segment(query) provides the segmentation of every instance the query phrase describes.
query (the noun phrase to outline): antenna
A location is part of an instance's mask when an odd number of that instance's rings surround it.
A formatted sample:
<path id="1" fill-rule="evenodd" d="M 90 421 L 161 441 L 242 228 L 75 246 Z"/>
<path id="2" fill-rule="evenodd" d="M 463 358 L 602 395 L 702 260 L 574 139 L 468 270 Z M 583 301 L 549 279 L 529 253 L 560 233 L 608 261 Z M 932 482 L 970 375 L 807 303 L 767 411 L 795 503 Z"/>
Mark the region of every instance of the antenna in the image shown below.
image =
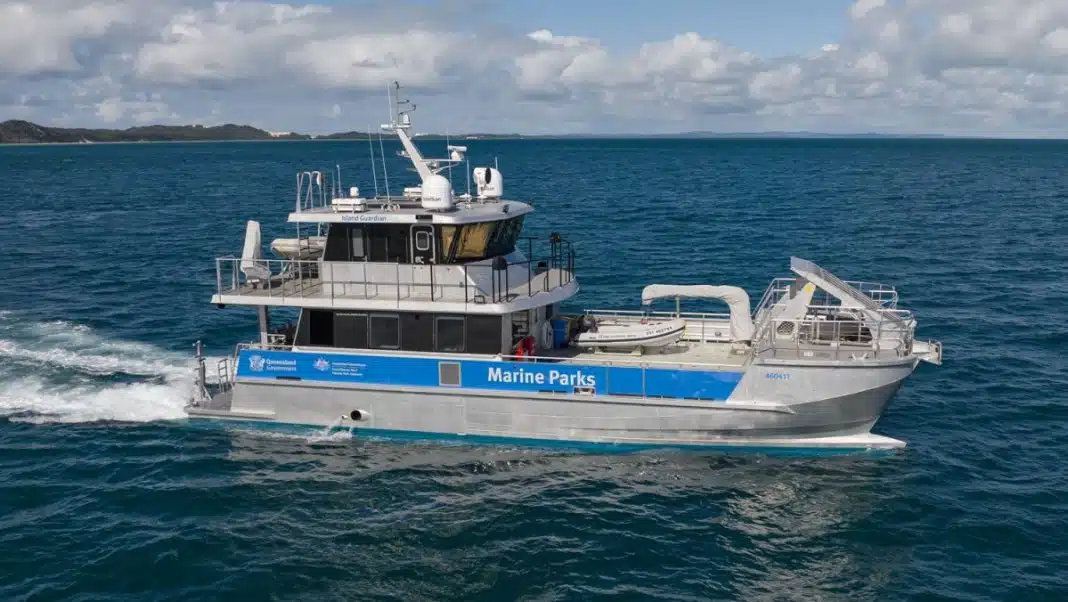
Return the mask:
<path id="1" fill-rule="evenodd" d="M 381 132 L 379 132 L 380 154 L 382 159 L 384 179 L 386 191 L 387 205 L 390 201 L 390 194 L 388 180 L 388 175 L 384 151 L 384 144 L 383 144 Z"/>
<path id="2" fill-rule="evenodd" d="M 374 158 L 372 137 L 370 133 L 371 131 L 369 127 L 367 135 L 367 139 L 369 146 L 370 155 L 375 191 L 375 197 L 377 198 L 379 194 L 377 179 L 376 168 Z"/>
<path id="3" fill-rule="evenodd" d="M 446 150 L 446 154 L 450 153 L 449 149 L 451 145 L 450 143 L 448 126 L 446 128 L 446 144 L 447 142 Z M 448 171 L 450 184 L 452 180 L 452 167 L 453 163 L 451 160 L 448 164 Z"/>
<path id="4" fill-rule="evenodd" d="M 471 192 L 471 187 L 470 189 L 471 181 L 471 172 L 469 164 L 470 163 L 469 158 L 465 157 L 465 171 L 467 175 L 467 194 L 470 199 Z"/>
<path id="5" fill-rule="evenodd" d="M 394 106 L 392 98 L 389 87 L 387 85 L 387 103 L 389 111 L 390 117 L 390 124 L 395 126 L 396 120 Z M 395 86 L 398 82 L 394 82 Z"/>

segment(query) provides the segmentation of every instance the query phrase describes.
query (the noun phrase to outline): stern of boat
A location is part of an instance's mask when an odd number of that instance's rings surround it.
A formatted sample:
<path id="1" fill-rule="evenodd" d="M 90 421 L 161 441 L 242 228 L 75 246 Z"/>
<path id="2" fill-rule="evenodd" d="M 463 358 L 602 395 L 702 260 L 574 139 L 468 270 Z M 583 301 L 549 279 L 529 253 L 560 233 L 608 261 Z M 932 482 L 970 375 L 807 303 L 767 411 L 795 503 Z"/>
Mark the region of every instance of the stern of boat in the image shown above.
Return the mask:
<path id="1" fill-rule="evenodd" d="M 225 357 L 218 360 L 214 367 L 214 378 L 209 381 L 207 360 L 203 354 L 203 347 L 201 341 L 196 341 L 195 346 L 195 371 L 193 392 L 185 409 L 186 413 L 191 416 L 227 413 L 231 410 L 235 369 L 235 358 Z"/>

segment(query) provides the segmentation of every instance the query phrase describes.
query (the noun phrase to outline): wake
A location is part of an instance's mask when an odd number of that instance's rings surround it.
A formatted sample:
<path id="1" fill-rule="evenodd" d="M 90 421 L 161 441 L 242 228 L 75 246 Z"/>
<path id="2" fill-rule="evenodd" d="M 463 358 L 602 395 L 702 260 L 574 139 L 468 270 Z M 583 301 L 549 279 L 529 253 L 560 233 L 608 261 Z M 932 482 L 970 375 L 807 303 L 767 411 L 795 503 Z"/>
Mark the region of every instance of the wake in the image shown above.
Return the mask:
<path id="1" fill-rule="evenodd" d="M 106 338 L 84 325 L 63 321 L 24 323 L 13 312 L 0 312 L 0 416 L 12 421 L 38 423 L 77 423 L 101 421 L 143 422 L 184 418 L 183 408 L 192 394 L 194 361 L 191 354 L 183 355 L 150 344 Z"/>

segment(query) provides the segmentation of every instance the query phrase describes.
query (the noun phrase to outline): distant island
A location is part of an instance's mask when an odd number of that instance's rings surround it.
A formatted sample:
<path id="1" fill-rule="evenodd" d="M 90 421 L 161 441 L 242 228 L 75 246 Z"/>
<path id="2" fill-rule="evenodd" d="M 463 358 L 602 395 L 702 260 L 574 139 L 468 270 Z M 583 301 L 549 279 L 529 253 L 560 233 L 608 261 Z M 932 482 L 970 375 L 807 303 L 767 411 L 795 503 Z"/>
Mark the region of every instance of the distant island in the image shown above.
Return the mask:
<path id="1" fill-rule="evenodd" d="M 0 144 L 85 143 L 185 141 L 260 141 L 283 140 L 365 140 L 369 137 L 377 138 L 378 133 L 352 131 L 320 135 L 313 135 L 290 132 L 270 132 L 247 125 L 226 124 L 217 126 L 187 125 L 172 126 L 158 125 L 140 126 L 123 129 L 98 129 L 49 127 L 21 120 L 11 120 L 0 123 Z M 624 138 L 881 138 L 942 138 L 947 136 L 938 135 L 862 133 L 840 134 L 809 132 L 770 132 L 730 133 L 697 131 L 672 134 L 572 134 L 548 135 L 495 134 L 461 134 L 449 136 L 452 140 L 511 139 Z M 446 139 L 443 134 L 415 133 L 415 137 L 427 139 Z"/>
<path id="2" fill-rule="evenodd" d="M 123 129 L 98 129 L 49 127 L 22 120 L 10 120 L 0 123 L 0 144 L 82 143 L 136 142 L 185 141 L 256 141 L 289 140 L 366 140 L 369 136 L 377 138 L 377 132 L 370 136 L 367 132 L 350 131 L 321 135 L 313 135 L 290 132 L 270 132 L 247 125 L 226 124 L 217 126 L 187 125 L 172 126 L 158 125 L 140 126 Z M 517 134 L 469 134 L 451 137 L 457 139 L 512 138 L 522 137 Z M 446 138 L 443 135 L 419 133 L 418 138 Z"/>

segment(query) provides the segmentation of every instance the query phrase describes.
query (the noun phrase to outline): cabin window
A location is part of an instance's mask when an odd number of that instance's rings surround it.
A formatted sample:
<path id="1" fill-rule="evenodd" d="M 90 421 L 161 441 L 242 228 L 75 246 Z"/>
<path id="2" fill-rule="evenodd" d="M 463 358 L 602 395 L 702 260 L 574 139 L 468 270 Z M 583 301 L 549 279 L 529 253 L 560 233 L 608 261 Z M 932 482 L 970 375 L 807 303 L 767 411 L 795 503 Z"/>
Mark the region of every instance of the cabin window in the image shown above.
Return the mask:
<path id="1" fill-rule="evenodd" d="M 441 244 L 441 252 L 438 257 L 446 258 L 451 256 L 452 249 L 458 228 L 457 226 L 449 225 L 442 225 L 439 230 L 439 236 Z"/>
<path id="2" fill-rule="evenodd" d="M 497 222 L 483 222 L 464 225 L 460 234 L 460 238 L 455 257 L 459 259 L 485 259 L 489 241 Z"/>
<path id="3" fill-rule="evenodd" d="M 306 309 L 301 312 L 296 340 L 298 346 L 335 347 L 345 349 L 397 349 L 420 352 L 494 354 L 502 353 L 502 315 L 440 315 L 407 312 L 379 314 L 359 311 L 337 311 Z"/>
<path id="4" fill-rule="evenodd" d="M 433 315 L 429 314 L 404 312 L 400 314 L 401 349 L 408 351 L 433 351 L 434 327 Z"/>
<path id="5" fill-rule="evenodd" d="M 435 327 L 434 350 L 441 352 L 463 352 L 465 349 L 465 319 L 462 317 L 440 316 L 435 318 Z"/>
<path id="6" fill-rule="evenodd" d="M 364 313 L 353 313 L 337 312 L 334 316 L 334 347 L 359 349 L 368 347 L 368 315 Z"/>
<path id="7" fill-rule="evenodd" d="M 370 348 L 381 349 L 400 349 L 400 323 L 399 316 L 395 315 L 372 315 L 369 320 L 370 324 Z"/>
<path id="8" fill-rule="evenodd" d="M 347 261 L 349 258 L 349 251 L 347 243 L 349 234 L 349 226 L 344 224 L 332 224 L 327 231 L 327 238 L 324 255 L 324 261 Z"/>
<path id="9" fill-rule="evenodd" d="M 376 262 L 397 262 L 404 263 L 409 261 L 409 226 L 402 224 L 382 224 L 368 227 L 367 235 L 367 256 L 369 261 Z"/>
<path id="10" fill-rule="evenodd" d="M 466 320 L 466 330 L 465 345 L 467 353 L 492 354 L 498 354 L 502 352 L 502 317 L 497 315 L 467 315 Z"/>
<path id="11" fill-rule="evenodd" d="M 332 311 L 311 310 L 309 313 L 309 345 L 330 347 L 334 346 L 334 315 Z"/>
<path id="12" fill-rule="evenodd" d="M 431 250 L 431 241 L 432 243 L 431 232 L 421 230 L 415 232 L 415 246 L 417 251 L 425 252 Z"/>
<path id="13" fill-rule="evenodd" d="M 505 255 L 513 251 L 522 228 L 523 217 L 519 216 L 499 223 L 487 250 L 487 257 Z"/>
<path id="14" fill-rule="evenodd" d="M 366 247 L 363 227 L 351 227 L 350 234 L 350 260 L 357 261 L 366 259 Z"/>

